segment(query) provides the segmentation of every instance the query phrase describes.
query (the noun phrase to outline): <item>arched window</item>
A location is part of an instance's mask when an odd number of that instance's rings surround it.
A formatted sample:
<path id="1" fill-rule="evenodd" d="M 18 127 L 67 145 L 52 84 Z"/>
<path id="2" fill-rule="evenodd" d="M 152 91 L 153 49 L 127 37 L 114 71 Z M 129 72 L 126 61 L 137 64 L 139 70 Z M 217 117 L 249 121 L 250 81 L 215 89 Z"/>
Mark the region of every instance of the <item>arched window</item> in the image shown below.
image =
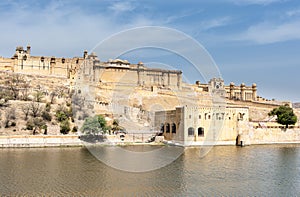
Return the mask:
<path id="1" fill-rule="evenodd" d="M 194 136 L 194 128 L 193 127 L 189 127 L 188 130 L 188 136 Z"/>
<path id="2" fill-rule="evenodd" d="M 172 133 L 176 133 L 176 124 L 174 122 L 172 125 Z"/>
<path id="3" fill-rule="evenodd" d="M 203 127 L 199 127 L 198 130 L 198 136 L 204 136 L 204 128 Z"/>
<path id="4" fill-rule="evenodd" d="M 170 133 L 170 124 L 168 122 L 166 125 L 166 133 Z"/>

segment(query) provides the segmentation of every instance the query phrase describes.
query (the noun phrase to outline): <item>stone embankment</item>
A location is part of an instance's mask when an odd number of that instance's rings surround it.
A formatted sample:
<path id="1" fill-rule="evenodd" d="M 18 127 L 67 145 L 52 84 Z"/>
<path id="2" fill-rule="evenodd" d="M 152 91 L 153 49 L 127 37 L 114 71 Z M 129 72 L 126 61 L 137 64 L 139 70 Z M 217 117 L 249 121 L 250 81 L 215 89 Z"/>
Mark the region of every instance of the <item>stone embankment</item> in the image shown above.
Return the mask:
<path id="1" fill-rule="evenodd" d="M 89 141 L 81 140 L 78 135 L 15 135 L 13 136 L 0 136 L 0 148 L 14 148 L 29 147 L 27 148 L 36 147 L 59 147 L 80 146 L 91 145 L 95 143 L 90 143 Z M 160 145 L 163 140 L 163 136 L 158 136 L 156 140 L 155 134 L 151 133 L 135 133 L 133 134 L 131 133 L 129 134 L 105 135 L 105 139 L 103 144 L 133 144 L 148 143 L 154 141 Z M 99 140 L 98 143 L 102 144 Z"/>
<path id="2" fill-rule="evenodd" d="M 282 128 L 252 128 L 245 132 L 245 131 L 239 135 L 238 140 L 238 144 L 241 145 L 241 140 L 243 144 L 243 145 L 266 144 L 289 144 L 296 143 L 300 144 L 300 128 L 298 127 L 296 128 L 290 128 L 286 129 Z"/>
<path id="3" fill-rule="evenodd" d="M 61 147 L 82 146 L 87 145 L 76 135 L 16 135 L 14 136 L 0 136 L 0 148 L 17 148 L 50 147 Z M 252 128 L 239 134 L 238 139 L 238 145 L 278 144 L 283 143 L 289 144 L 296 143 L 300 143 L 300 129 L 298 128 L 280 129 L 282 128 Z M 107 135 L 105 141 L 115 144 L 135 144 L 146 143 L 155 135 L 147 134 L 130 134 L 124 135 L 117 134 L 119 135 Z M 207 145 L 235 145 L 236 141 L 220 141 L 214 142 L 210 144 L 206 142 Z M 155 137 L 154 143 L 161 144 L 164 140 L 162 136 L 158 136 L 157 139 Z M 206 145 L 199 142 L 199 144 L 192 144 L 195 145 Z"/>
<path id="4" fill-rule="evenodd" d="M 31 136 L 27 135 L 25 136 L 19 135 L 15 135 L 17 136 L 0 136 L 0 147 L 4 148 L 7 147 L 57 147 L 78 146 L 82 146 L 82 142 L 81 141 L 78 137 L 77 135 L 64 135 L 66 136 L 60 135 L 51 135 L 53 136 L 47 135 L 35 135 Z"/>

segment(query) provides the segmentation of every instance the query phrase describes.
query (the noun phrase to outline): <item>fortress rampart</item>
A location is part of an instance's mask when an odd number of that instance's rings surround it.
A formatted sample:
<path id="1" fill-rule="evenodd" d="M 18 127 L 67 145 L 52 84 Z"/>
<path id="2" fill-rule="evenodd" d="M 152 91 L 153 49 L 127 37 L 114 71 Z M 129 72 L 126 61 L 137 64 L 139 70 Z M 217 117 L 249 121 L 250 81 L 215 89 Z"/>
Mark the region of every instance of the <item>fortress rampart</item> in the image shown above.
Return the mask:
<path id="1" fill-rule="evenodd" d="M 50 75 L 55 76 L 61 76 L 69 78 L 73 78 L 73 74 L 74 75 L 84 59 L 83 57 L 63 58 L 65 57 L 57 58 L 59 57 L 33 56 L 31 54 L 31 47 L 27 46 L 26 50 L 21 46 L 17 46 L 14 55 L 10 58 L 6 58 L 0 57 L 0 70 L 12 71 L 17 73 L 30 74 Z"/>
<path id="2" fill-rule="evenodd" d="M 90 54 L 86 51 L 83 52 L 83 56 L 70 58 L 49 56 L 33 56 L 31 53 L 31 46 L 28 45 L 25 50 L 22 46 L 17 46 L 15 52 L 11 58 L 0 57 L 0 70 L 5 71 L 11 71 L 17 73 L 51 76 L 58 77 L 64 77 L 70 80 L 70 88 L 73 89 L 76 84 L 76 80 L 81 78 L 85 81 L 96 86 L 106 85 L 113 86 L 120 86 L 124 85 L 133 87 L 137 86 L 151 88 L 162 88 L 174 90 L 178 90 L 190 88 L 193 86 L 197 91 L 210 92 L 209 87 L 212 86 L 220 87 L 218 91 L 222 91 L 223 96 L 227 98 L 229 103 L 233 102 L 243 105 L 248 105 L 250 101 L 252 105 L 267 105 L 269 104 L 273 106 L 282 104 L 283 103 L 272 100 L 265 99 L 257 95 L 258 89 L 256 84 L 252 84 L 251 86 L 247 86 L 243 83 L 238 86 L 233 83 L 224 86 L 224 80 L 214 81 L 215 84 L 204 84 L 197 81 L 195 85 L 185 84 L 182 80 L 182 71 L 178 70 L 168 70 L 153 68 L 149 68 L 141 62 L 134 64 L 129 63 L 127 60 L 111 59 L 106 62 L 100 61 L 95 53 Z"/>

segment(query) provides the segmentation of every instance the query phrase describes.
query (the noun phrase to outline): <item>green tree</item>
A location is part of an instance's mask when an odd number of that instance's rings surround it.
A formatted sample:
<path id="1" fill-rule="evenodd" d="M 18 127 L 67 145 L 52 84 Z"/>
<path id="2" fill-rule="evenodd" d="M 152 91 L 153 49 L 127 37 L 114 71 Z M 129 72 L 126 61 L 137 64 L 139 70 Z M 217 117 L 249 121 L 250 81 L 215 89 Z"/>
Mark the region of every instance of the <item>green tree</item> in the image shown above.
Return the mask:
<path id="1" fill-rule="evenodd" d="M 106 121 L 104 117 L 100 115 L 95 115 L 97 116 L 91 117 L 86 118 L 84 123 L 80 130 L 84 133 L 89 134 L 93 134 L 106 133 L 109 128 L 107 125 Z"/>
<path id="2" fill-rule="evenodd" d="M 297 117 L 294 113 L 292 108 L 287 105 L 282 105 L 284 106 L 281 106 L 272 110 L 268 115 L 271 116 L 277 116 L 277 121 L 278 123 L 286 126 L 287 129 L 288 127 L 288 125 L 295 125 L 295 124 L 297 121 Z"/>
<path id="3" fill-rule="evenodd" d="M 119 131 L 125 129 L 119 125 L 119 121 L 115 119 L 116 120 L 113 120 L 112 126 L 111 130 L 114 132 Z"/>
<path id="4" fill-rule="evenodd" d="M 67 119 L 63 121 L 60 123 L 60 132 L 63 134 L 68 134 L 70 130 L 70 124 L 68 120 Z"/>
<path id="5" fill-rule="evenodd" d="M 67 108 L 63 106 L 59 106 L 56 111 L 56 114 L 55 115 L 58 121 L 61 122 L 67 119 L 69 119 L 69 117 L 72 117 L 72 112 L 71 108 L 69 109 L 67 109 Z"/>
<path id="6" fill-rule="evenodd" d="M 72 129 L 72 133 L 73 131 L 74 133 L 78 131 L 78 127 L 76 126 L 75 125 Z"/>
<path id="7" fill-rule="evenodd" d="M 99 122 L 102 129 L 105 134 L 110 128 L 111 127 L 107 126 L 107 123 L 105 119 L 102 115 L 97 115 L 98 119 L 98 123 Z"/>
<path id="8" fill-rule="evenodd" d="M 41 115 L 42 118 L 47 121 L 51 121 L 52 120 L 52 116 L 51 115 L 48 111 L 44 110 Z"/>
<path id="9" fill-rule="evenodd" d="M 67 114 L 63 111 L 57 111 L 55 115 L 58 121 L 61 122 L 62 122 L 68 119 L 68 118 Z"/>

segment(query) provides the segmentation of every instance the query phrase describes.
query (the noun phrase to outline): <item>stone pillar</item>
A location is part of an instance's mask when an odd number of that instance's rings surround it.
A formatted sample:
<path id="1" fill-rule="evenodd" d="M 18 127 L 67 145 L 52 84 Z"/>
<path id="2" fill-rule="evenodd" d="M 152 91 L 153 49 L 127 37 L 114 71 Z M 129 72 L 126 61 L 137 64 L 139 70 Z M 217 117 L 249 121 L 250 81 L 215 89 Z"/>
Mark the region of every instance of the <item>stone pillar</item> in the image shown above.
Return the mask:
<path id="1" fill-rule="evenodd" d="M 138 80 L 137 84 L 140 86 L 141 85 L 140 72 L 140 63 L 138 63 L 137 66 L 137 70 Z"/>
<path id="2" fill-rule="evenodd" d="M 233 82 L 231 82 L 230 85 L 230 94 L 229 98 L 232 99 L 234 98 L 234 86 L 235 86 Z"/>
<path id="3" fill-rule="evenodd" d="M 14 72 L 18 71 L 18 58 L 17 54 L 15 54 L 13 60 L 14 58 L 12 71 Z"/>
<path id="4" fill-rule="evenodd" d="M 257 86 L 254 82 L 252 85 L 252 100 L 255 101 L 257 100 Z"/>
<path id="5" fill-rule="evenodd" d="M 243 102 L 245 99 L 245 85 L 243 82 L 240 87 L 241 87 L 241 98 L 240 98 Z"/>
<path id="6" fill-rule="evenodd" d="M 50 64 L 50 74 L 53 74 L 54 73 L 54 69 L 56 62 L 55 61 L 55 57 L 51 57 Z"/>
<path id="7" fill-rule="evenodd" d="M 181 89 L 181 84 L 182 78 L 181 73 L 178 73 L 177 76 L 177 85 L 178 89 Z"/>
<path id="8" fill-rule="evenodd" d="M 27 56 L 26 54 L 22 56 L 22 59 L 21 59 L 21 70 L 23 70 L 25 65 L 26 66 L 25 64 L 26 64 Z M 25 69 L 26 69 L 26 68 Z"/>
<path id="9" fill-rule="evenodd" d="M 88 51 L 86 50 L 84 50 L 83 58 L 86 59 L 88 55 Z"/>
<path id="10" fill-rule="evenodd" d="M 138 82 L 137 83 L 139 87 L 141 85 L 140 74 L 139 67 L 137 72 L 138 78 Z"/>
<path id="11" fill-rule="evenodd" d="M 27 50 L 26 51 L 28 59 L 29 58 L 31 54 L 31 46 L 29 45 L 27 45 Z"/>

